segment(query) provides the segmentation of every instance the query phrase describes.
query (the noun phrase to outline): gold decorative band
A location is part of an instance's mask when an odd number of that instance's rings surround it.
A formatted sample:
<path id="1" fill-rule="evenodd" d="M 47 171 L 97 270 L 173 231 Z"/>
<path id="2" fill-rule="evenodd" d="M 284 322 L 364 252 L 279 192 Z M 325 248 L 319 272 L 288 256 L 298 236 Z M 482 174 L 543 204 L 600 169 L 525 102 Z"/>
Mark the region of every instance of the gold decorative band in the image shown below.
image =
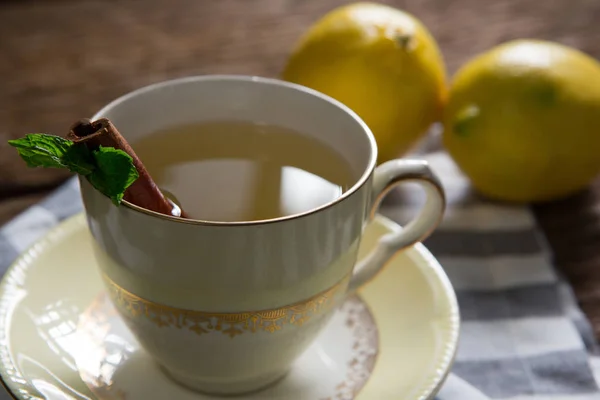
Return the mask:
<path id="1" fill-rule="evenodd" d="M 301 326 L 312 317 L 332 308 L 336 303 L 334 297 L 339 293 L 343 293 L 349 280 L 349 276 L 328 289 L 306 300 L 290 305 L 275 309 L 234 313 L 214 313 L 180 309 L 152 302 L 127 291 L 118 285 L 104 274 L 104 279 L 107 284 L 108 294 L 123 317 L 132 320 L 143 316 L 159 327 L 175 327 L 179 329 L 187 329 L 200 335 L 218 331 L 233 338 L 245 332 L 254 333 L 258 331 L 273 333 L 280 330 L 286 324 Z"/>

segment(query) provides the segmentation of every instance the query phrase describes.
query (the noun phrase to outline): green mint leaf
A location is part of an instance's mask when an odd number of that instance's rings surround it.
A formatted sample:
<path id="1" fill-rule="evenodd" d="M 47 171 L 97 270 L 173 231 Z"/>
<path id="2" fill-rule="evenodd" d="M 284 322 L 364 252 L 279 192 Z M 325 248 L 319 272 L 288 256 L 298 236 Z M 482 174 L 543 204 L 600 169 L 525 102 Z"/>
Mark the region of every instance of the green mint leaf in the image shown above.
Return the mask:
<path id="1" fill-rule="evenodd" d="M 24 138 L 7 141 L 10 145 L 16 148 L 19 154 L 25 161 L 29 167 L 62 168 L 67 168 L 63 163 L 62 158 L 73 144 L 73 142 L 57 136 L 36 133 L 26 135 Z"/>
<path id="2" fill-rule="evenodd" d="M 132 158 L 126 152 L 110 147 L 101 147 L 97 150 L 93 151 L 93 156 L 97 168 L 87 178 L 95 188 L 110 198 L 115 205 L 119 205 L 123 197 L 125 190 L 137 179 L 139 175 L 137 170 L 133 164 Z"/>
<path id="3" fill-rule="evenodd" d="M 127 188 L 138 178 L 138 173 L 130 156 L 123 151 L 109 147 L 101 147 L 97 150 L 91 151 L 83 144 L 77 144 L 62 137 L 40 133 L 33 133 L 19 139 L 7 141 L 10 145 L 16 148 L 19 154 L 25 161 L 29 167 L 63 168 L 86 177 L 95 188 L 112 200 L 114 204 L 119 205 Z"/>
<path id="4" fill-rule="evenodd" d="M 90 174 L 94 169 L 93 158 L 87 147 L 80 145 L 75 145 L 73 142 L 58 136 L 36 133 L 26 135 L 24 138 L 7 141 L 10 145 L 16 148 L 19 154 L 25 161 L 29 167 L 60 168 L 64 168 L 68 169 L 72 172 L 84 175 Z"/>
<path id="5" fill-rule="evenodd" d="M 92 173 L 96 168 L 93 156 L 87 146 L 80 144 L 73 144 L 65 153 L 62 158 L 63 164 L 72 172 L 86 176 Z"/>

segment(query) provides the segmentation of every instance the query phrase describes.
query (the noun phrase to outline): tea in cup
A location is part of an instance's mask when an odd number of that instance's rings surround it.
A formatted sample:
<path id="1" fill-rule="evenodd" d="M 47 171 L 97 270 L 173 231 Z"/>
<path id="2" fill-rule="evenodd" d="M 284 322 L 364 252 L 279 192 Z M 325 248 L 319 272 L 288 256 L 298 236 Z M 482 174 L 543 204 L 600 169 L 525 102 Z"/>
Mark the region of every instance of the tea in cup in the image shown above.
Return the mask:
<path id="1" fill-rule="evenodd" d="M 438 224 L 444 211 L 444 196 L 440 183 L 424 160 L 393 160 L 377 166 L 377 145 L 367 125 L 348 107 L 320 93 L 304 87 L 272 79 L 240 76 L 198 76 L 163 82 L 134 91 L 110 103 L 92 118 L 109 118 L 135 150 L 158 185 L 189 214 L 187 218 L 161 214 L 125 201 L 118 208 L 84 179 L 80 179 L 82 197 L 100 271 L 114 306 L 141 344 L 172 379 L 197 391 L 219 394 L 237 394 L 257 390 L 281 378 L 318 335 L 343 300 L 375 275 L 396 252 L 428 236 Z M 407 180 L 420 183 L 428 197 L 421 211 L 402 231 L 384 235 L 370 254 L 357 261 L 362 232 L 373 216 L 383 196 L 396 184 Z"/>

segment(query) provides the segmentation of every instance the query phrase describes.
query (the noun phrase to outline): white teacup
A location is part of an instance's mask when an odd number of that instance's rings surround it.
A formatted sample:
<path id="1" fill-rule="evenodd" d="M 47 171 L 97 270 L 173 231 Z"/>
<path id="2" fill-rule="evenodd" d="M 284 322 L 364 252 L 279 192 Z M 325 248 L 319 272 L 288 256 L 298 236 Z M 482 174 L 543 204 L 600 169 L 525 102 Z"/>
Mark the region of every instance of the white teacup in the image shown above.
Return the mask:
<path id="1" fill-rule="evenodd" d="M 235 120 L 261 122 L 289 128 L 327 143 L 349 162 L 355 176 L 355 184 L 337 199 L 307 212 L 266 221 L 217 223 L 178 219 L 146 210 L 127 202 L 118 208 L 84 180 L 80 180 L 84 205 L 102 275 L 116 308 L 143 346 L 173 379 L 193 389 L 220 394 L 233 394 L 256 390 L 282 377 L 320 331 L 344 298 L 374 276 L 394 253 L 428 236 L 436 227 L 444 211 L 444 196 L 440 184 L 425 162 L 416 160 L 394 160 L 376 167 L 377 149 L 373 135 L 363 121 L 347 107 L 324 95 L 304 87 L 272 79 L 238 76 L 201 76 L 173 80 L 142 88 L 113 101 L 92 118 L 110 118 L 127 140 L 133 141 L 154 131 L 176 125 L 213 120 Z M 408 180 L 419 182 L 427 192 L 427 201 L 419 215 L 400 232 L 384 236 L 370 255 L 356 263 L 357 253 L 363 230 L 386 192 L 396 184 Z"/>

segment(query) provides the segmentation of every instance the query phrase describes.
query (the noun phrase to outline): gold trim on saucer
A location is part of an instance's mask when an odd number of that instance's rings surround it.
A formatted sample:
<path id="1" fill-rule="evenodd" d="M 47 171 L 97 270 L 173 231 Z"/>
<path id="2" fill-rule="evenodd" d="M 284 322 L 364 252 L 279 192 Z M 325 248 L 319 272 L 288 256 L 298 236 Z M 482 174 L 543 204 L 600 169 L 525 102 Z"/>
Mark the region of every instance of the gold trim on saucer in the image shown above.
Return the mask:
<path id="1" fill-rule="evenodd" d="M 182 309 L 159 304 L 140 297 L 122 288 L 108 277 L 103 275 L 111 299 L 123 316 L 129 319 L 133 319 L 144 316 L 158 327 L 175 327 L 179 329 L 187 329 L 201 335 L 213 332 L 220 332 L 232 338 L 246 332 L 255 333 L 259 331 L 271 333 L 281 330 L 284 325 L 292 325 L 301 326 L 312 317 L 332 308 L 335 304 L 332 299 L 346 288 L 350 277 L 348 276 L 327 290 L 301 302 L 275 309 L 234 313 L 214 313 Z"/>
<path id="2" fill-rule="evenodd" d="M 372 376 L 379 353 L 379 333 L 377 325 L 372 313 L 368 306 L 360 296 L 356 295 L 352 295 L 345 301 L 340 310 L 346 317 L 345 325 L 353 334 L 352 348 L 354 356 L 347 364 L 347 372 L 344 380 L 335 386 L 335 393 L 331 396 L 320 400 L 355 399 Z"/>

